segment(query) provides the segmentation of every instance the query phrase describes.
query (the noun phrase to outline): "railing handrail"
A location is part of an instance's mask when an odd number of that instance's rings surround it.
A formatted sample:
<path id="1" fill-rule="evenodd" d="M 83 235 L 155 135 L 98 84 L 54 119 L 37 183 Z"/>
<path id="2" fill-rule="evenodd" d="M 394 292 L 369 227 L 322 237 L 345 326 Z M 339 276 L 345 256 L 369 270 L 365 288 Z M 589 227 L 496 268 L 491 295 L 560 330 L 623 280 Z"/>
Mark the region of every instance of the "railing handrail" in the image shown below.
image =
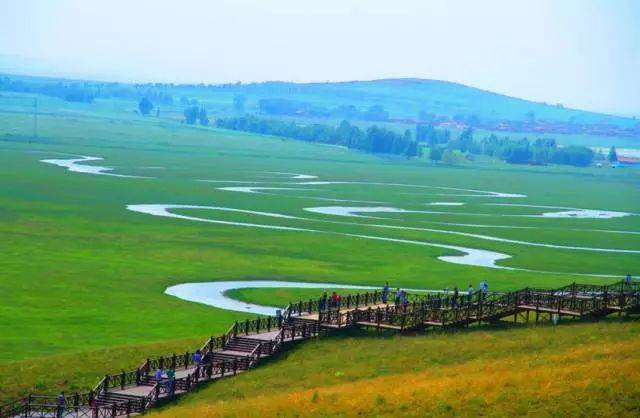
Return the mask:
<path id="1" fill-rule="evenodd" d="M 405 305 L 388 305 L 384 308 L 371 308 L 381 301 L 382 292 L 378 291 L 353 294 L 342 296 L 342 307 L 353 305 L 356 310 L 340 311 L 340 307 L 329 307 L 330 299 L 321 311 L 319 298 L 286 305 L 281 317 L 266 316 L 233 323 L 227 332 L 217 337 L 210 337 L 201 349 L 203 355 L 220 348 L 239 334 L 252 334 L 276 327 L 280 330 L 269 343 L 270 352 L 276 351 L 284 344 L 286 329 L 290 332 L 292 339 L 299 335 L 308 336 L 318 332 L 318 326 L 325 312 L 325 319 L 347 325 L 363 317 L 370 319 L 382 315 L 393 324 L 399 320 L 402 328 L 415 323 L 426 315 L 440 318 L 443 322 L 469 320 L 472 311 L 487 312 L 491 315 L 503 314 L 526 303 L 539 304 L 543 303 L 559 310 L 568 307 L 577 311 L 581 314 L 614 308 L 619 309 L 640 305 L 640 281 L 633 279 L 629 285 L 624 280 L 602 285 L 573 283 L 557 288 L 526 288 L 508 292 L 484 292 L 476 289 L 470 296 L 462 289 L 458 295 L 459 304 L 452 305 L 453 298 L 450 292 L 434 295 L 413 296 L 413 300 Z M 147 359 L 136 369 L 103 376 L 91 391 L 71 394 L 66 401 L 66 408 L 85 407 L 111 388 L 132 384 L 141 384 L 140 377 L 148 373 L 152 363 L 161 359 L 178 363 L 178 359 L 185 368 L 192 364 L 192 353 L 188 352 L 183 354 Z M 31 395 L 0 404 L 0 417 L 14 416 L 16 410 L 24 411 L 28 407 L 57 405 L 57 395 Z M 219 367 L 222 373 L 236 369 L 239 360 L 212 361 L 202 364 L 186 377 L 174 380 L 189 386 L 191 378 L 205 367 Z M 301 315 L 310 311 L 321 313 L 316 324 L 299 327 L 285 325 L 293 315 Z M 248 356 L 241 358 L 241 367 L 248 367 L 256 361 L 258 350 L 262 350 L 264 343 L 259 343 Z M 146 397 L 141 398 L 147 402 L 143 407 L 153 403 L 158 387 L 157 382 Z M 131 401 L 109 403 L 113 409 L 131 405 Z M 238 329 L 243 324 L 244 332 Z M 364 310 L 359 307 L 369 307 Z"/>

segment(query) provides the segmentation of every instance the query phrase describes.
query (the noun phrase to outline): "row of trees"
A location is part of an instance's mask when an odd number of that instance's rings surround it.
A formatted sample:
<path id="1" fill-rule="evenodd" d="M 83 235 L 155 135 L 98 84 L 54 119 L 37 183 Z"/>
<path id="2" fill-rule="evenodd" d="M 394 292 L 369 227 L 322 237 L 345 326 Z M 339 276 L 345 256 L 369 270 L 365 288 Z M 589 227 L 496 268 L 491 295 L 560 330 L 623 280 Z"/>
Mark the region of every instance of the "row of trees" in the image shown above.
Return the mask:
<path id="1" fill-rule="evenodd" d="M 430 158 L 437 161 L 443 158 L 447 150 L 457 150 L 463 155 L 467 154 L 486 155 L 498 158 L 510 163 L 521 164 L 537 164 L 542 165 L 552 163 L 579 166 L 586 166 L 592 163 L 595 155 L 590 148 L 580 146 L 558 147 L 555 139 L 547 138 L 539 138 L 531 141 L 526 138 L 514 139 L 507 137 L 499 137 L 493 134 L 484 137 L 480 140 L 475 140 L 473 127 L 465 129 L 454 139 L 449 130 L 436 129 L 429 125 L 417 125 L 416 130 L 416 136 L 419 141 L 427 142 L 430 150 Z"/>
<path id="2" fill-rule="evenodd" d="M 305 102 L 281 98 L 266 98 L 258 101 L 258 107 L 261 113 L 272 115 L 303 116 L 310 117 L 330 117 L 347 119 L 352 120 L 385 121 L 389 119 L 389 114 L 381 105 L 375 105 L 360 109 L 352 105 L 342 105 L 335 108 L 328 108 Z M 241 107 L 238 102 L 239 95 L 234 98 L 234 107 L 237 111 L 240 107 L 244 110 L 244 100 Z"/>
<path id="3" fill-rule="evenodd" d="M 184 109 L 184 117 L 185 123 L 192 125 L 198 123 L 203 126 L 208 126 L 210 123 L 210 121 L 204 106 L 190 105 Z"/>
<path id="4" fill-rule="evenodd" d="M 409 158 L 417 156 L 419 151 L 416 140 L 414 141 L 410 130 L 406 130 L 402 135 L 375 125 L 363 130 L 347 121 L 342 121 L 338 127 L 322 124 L 313 124 L 303 125 L 293 122 L 269 119 L 263 119 L 248 115 L 241 117 L 216 119 L 216 126 L 227 129 L 251 132 L 309 141 L 343 146 L 368 152 L 403 155 Z"/>
<path id="5" fill-rule="evenodd" d="M 36 93 L 59 98 L 72 102 L 92 103 L 96 98 L 107 98 L 138 99 L 144 96 L 155 103 L 166 104 L 173 104 L 173 96 L 166 92 L 163 87 L 150 84 L 139 85 L 133 84 L 68 81 L 40 79 L 28 79 L 4 77 L 0 77 L 0 90 L 24 93 Z"/>

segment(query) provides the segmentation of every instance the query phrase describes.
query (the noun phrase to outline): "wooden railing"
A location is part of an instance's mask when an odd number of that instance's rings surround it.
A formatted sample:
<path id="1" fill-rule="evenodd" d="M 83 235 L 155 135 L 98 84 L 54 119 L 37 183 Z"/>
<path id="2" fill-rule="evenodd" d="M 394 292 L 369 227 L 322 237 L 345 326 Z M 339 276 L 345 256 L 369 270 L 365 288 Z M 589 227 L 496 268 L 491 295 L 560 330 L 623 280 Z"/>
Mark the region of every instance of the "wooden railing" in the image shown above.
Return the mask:
<path id="1" fill-rule="evenodd" d="M 640 281 L 628 285 L 620 282 L 605 286 L 574 284 L 554 289 L 527 288 L 513 292 L 485 294 L 481 292 L 460 293 L 457 298 L 450 292 L 440 294 L 410 295 L 406 303 L 397 305 L 390 303 L 382 307 L 382 291 L 342 296 L 341 306 L 331 307 L 329 300 L 314 299 L 289 304 L 279 317 L 263 317 L 234 323 L 225 334 L 209 338 L 201 348 L 202 358 L 225 347 L 233 338 L 278 330 L 272 339 L 260 342 L 246 357 L 238 357 L 233 360 L 212 360 L 195 366 L 192 352 L 146 359 L 137 369 L 104 376 L 91 391 L 73 394 L 66 399 L 64 410 L 76 417 L 113 417 L 142 412 L 151 407 L 162 397 L 172 396 L 175 391 L 185 392 L 201 382 L 233 375 L 257 365 L 261 358 L 279 352 L 285 343 L 318 335 L 322 325 L 348 326 L 361 323 L 392 326 L 402 330 L 415 328 L 430 323 L 443 325 L 459 325 L 502 318 L 523 309 L 579 315 L 604 315 L 617 310 L 640 309 Z M 56 396 L 31 395 L 0 406 L 0 417 L 57 416 L 61 410 Z M 150 385 L 147 397 L 119 402 L 106 402 L 102 399 L 111 391 L 141 384 Z M 150 384 L 150 373 L 158 368 L 193 369 L 186 377 L 175 379 L 170 386 L 166 379 Z M 318 312 L 318 320 L 295 318 Z"/>

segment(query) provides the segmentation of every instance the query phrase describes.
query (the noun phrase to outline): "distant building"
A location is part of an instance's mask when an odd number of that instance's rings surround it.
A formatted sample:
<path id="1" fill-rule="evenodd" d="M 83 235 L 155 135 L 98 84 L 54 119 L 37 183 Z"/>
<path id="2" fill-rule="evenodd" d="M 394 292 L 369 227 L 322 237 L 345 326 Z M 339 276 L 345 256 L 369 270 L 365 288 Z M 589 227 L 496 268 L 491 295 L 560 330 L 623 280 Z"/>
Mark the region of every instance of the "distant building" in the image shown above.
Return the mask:
<path id="1" fill-rule="evenodd" d="M 640 158 L 636 158 L 618 155 L 617 160 L 617 166 L 640 166 Z"/>

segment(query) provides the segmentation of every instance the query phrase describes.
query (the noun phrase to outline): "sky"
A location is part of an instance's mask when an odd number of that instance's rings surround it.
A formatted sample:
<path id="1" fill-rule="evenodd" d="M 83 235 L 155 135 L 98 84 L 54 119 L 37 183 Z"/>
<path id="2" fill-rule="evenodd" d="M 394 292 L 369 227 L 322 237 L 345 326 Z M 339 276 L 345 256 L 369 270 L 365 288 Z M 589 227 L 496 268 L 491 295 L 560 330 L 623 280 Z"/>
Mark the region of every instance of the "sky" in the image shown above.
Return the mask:
<path id="1" fill-rule="evenodd" d="M 0 71 L 17 70 L 23 73 L 124 81 L 216 83 L 279 80 L 302 82 L 358 80 L 409 77 L 453 81 L 516 97 L 590 110 L 640 116 L 640 0 L 385 0 L 178 0 L 93 0 L 0 0 Z"/>

